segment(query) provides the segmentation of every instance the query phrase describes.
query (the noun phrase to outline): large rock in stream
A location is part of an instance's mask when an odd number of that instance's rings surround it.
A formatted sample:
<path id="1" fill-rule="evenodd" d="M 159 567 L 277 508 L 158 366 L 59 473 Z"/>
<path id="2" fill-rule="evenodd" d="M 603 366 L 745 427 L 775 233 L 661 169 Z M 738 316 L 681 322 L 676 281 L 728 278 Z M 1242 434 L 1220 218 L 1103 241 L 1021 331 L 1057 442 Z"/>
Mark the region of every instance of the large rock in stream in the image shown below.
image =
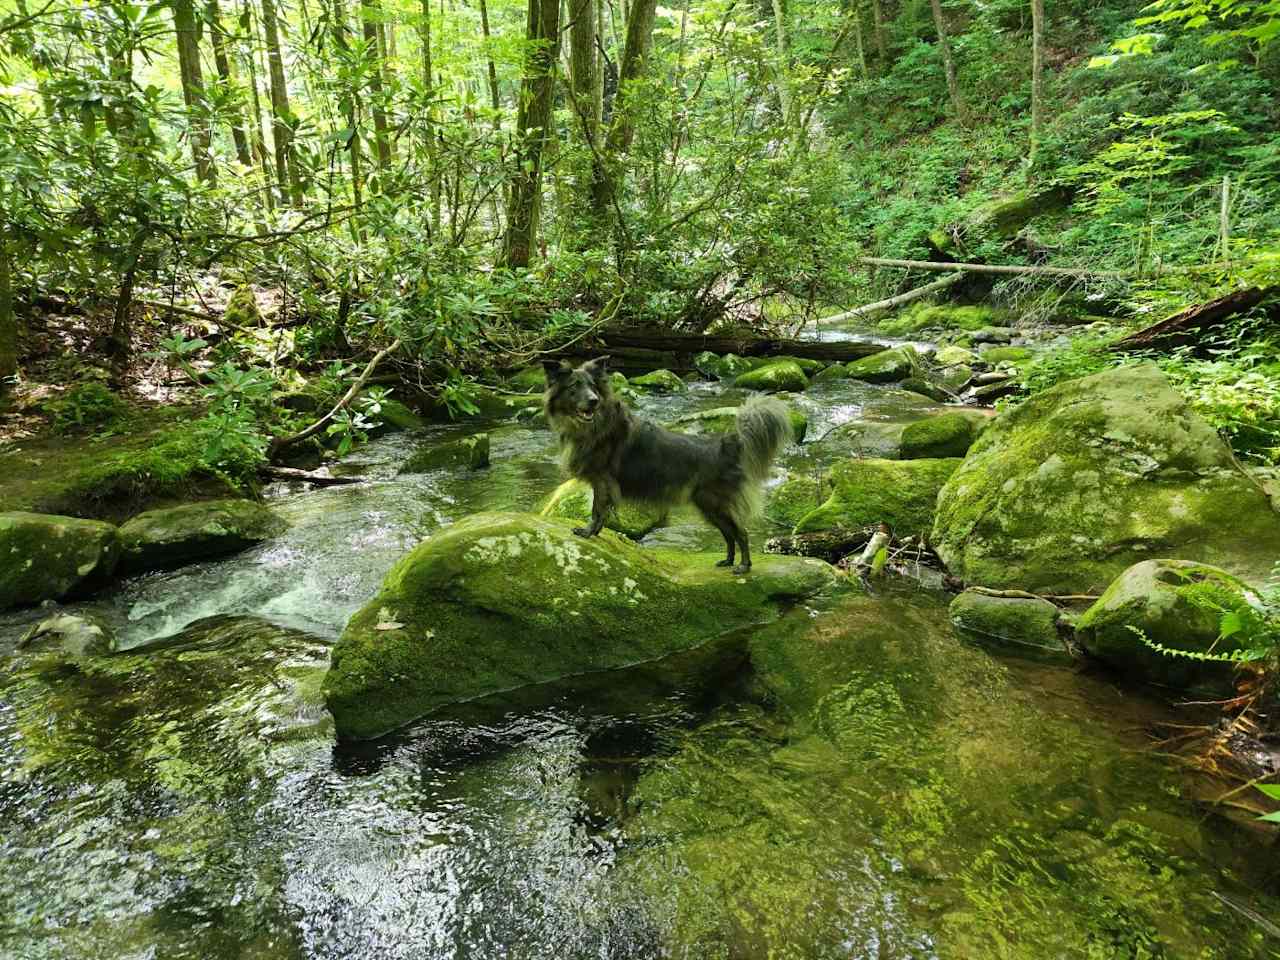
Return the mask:
<path id="1" fill-rule="evenodd" d="M 840 528 L 855 529 L 882 523 L 888 523 L 896 537 L 904 537 L 927 534 L 933 522 L 935 505 L 939 491 L 962 461 L 954 458 L 902 460 L 850 459 L 835 464 L 829 472 L 833 491 L 823 505 L 801 517 L 794 529 L 796 534 Z"/>
<path id="2" fill-rule="evenodd" d="M 939 495 L 932 542 L 952 573 L 971 583 L 1049 593 L 1099 593 L 1123 570 L 1141 560 L 1168 554 L 1214 564 L 1250 581 L 1266 578 L 1280 552 L 1280 520 L 1265 494 L 1241 469 L 1214 430 L 1190 408 L 1153 364 L 1117 368 L 1058 385 L 993 418 Z"/>
<path id="3" fill-rule="evenodd" d="M 18 511 L 0 513 L 0 609 L 35 604 L 51 599 L 60 599 L 79 588 L 91 586 L 106 579 L 114 570 L 119 557 L 119 540 L 116 526 L 105 522 Z"/>
<path id="4" fill-rule="evenodd" d="M 196 503 L 144 512 L 123 525 L 119 532 L 122 548 L 121 565 L 128 573 L 178 565 L 201 559 L 234 553 L 278 535 L 287 528 L 287 523 L 263 504 L 243 499 L 231 499 Z"/>
<path id="5" fill-rule="evenodd" d="M 714 555 L 645 550 L 610 532 L 589 540 L 574 536 L 570 523 L 513 513 L 478 514 L 441 531 L 408 554 L 388 574 L 378 595 L 353 617 L 334 649 L 323 691 L 341 736 L 364 739 L 384 734 L 439 707 L 530 684 L 642 662 L 696 646 L 737 627 L 773 619 L 779 602 L 812 596 L 833 584 L 835 576 L 829 565 L 807 558 L 758 556 L 751 574 L 740 577 L 714 565 Z"/>

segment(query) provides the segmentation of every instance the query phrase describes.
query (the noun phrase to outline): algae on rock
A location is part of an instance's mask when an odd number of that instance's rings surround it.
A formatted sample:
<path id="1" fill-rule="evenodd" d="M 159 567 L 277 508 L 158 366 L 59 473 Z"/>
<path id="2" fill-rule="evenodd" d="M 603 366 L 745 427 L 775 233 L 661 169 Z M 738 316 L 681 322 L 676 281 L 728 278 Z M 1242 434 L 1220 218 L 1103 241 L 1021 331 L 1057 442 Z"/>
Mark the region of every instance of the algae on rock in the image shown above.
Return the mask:
<path id="1" fill-rule="evenodd" d="M 768 392 L 778 392 L 782 391 L 797 392 L 802 391 L 808 386 L 808 379 L 803 369 L 795 361 L 783 360 L 759 366 L 736 377 L 733 383 L 738 387 Z"/>
<path id="2" fill-rule="evenodd" d="M 148 570 L 236 552 L 281 534 L 288 525 L 267 507 L 254 501 L 240 499 L 199 502 L 178 507 L 157 509 L 137 515 L 120 528 L 121 567 L 129 572 Z"/>
<path id="3" fill-rule="evenodd" d="M 972 413 L 951 412 L 925 418 L 907 425 L 902 431 L 900 447 L 900 459 L 964 457 L 988 418 L 984 414 Z"/>
<path id="4" fill-rule="evenodd" d="M 103 581 L 113 572 L 119 557 L 120 545 L 117 528 L 106 522 L 26 512 L 0 512 L 0 609 L 35 604 L 52 599 L 60 599 L 79 588 Z"/>
<path id="5" fill-rule="evenodd" d="M 852 459 L 835 464 L 831 469 L 832 493 L 825 503 L 801 518 L 795 527 L 795 534 L 840 528 L 854 529 L 881 523 L 888 523 L 895 536 L 900 538 L 927 534 L 933 523 L 934 508 L 939 490 L 962 461 L 955 459 L 876 460 Z"/>
<path id="6" fill-rule="evenodd" d="M 887 383 L 901 381 L 913 375 L 917 368 L 918 360 L 914 350 L 909 347 L 895 347 L 843 365 L 847 377 L 873 383 Z"/>
<path id="7" fill-rule="evenodd" d="M 570 523 L 523 514 L 477 514 L 437 533 L 402 559 L 388 574 L 379 593 L 351 619 L 335 648 L 323 691 L 341 736 L 373 738 L 442 706 L 533 683 L 640 662 L 696 646 L 735 627 L 775 617 L 778 602 L 806 597 L 829 587 L 836 579 L 829 565 L 805 558 L 761 557 L 749 575 L 737 576 L 715 565 L 715 555 L 646 550 L 609 531 L 588 540 L 573 535 Z"/>
<path id="8" fill-rule="evenodd" d="M 447 467 L 464 467 L 474 470 L 490 466 L 490 438 L 488 433 L 481 432 L 455 440 L 426 444 L 418 448 L 400 468 L 399 474 L 414 474 Z"/>
<path id="9" fill-rule="evenodd" d="M 612 509 L 604 526 L 634 540 L 639 540 L 652 531 L 666 524 L 670 512 L 666 506 L 624 500 Z M 568 519 L 583 525 L 590 520 L 593 506 L 593 492 L 591 486 L 582 480 L 570 479 L 561 484 L 550 496 L 540 512 L 543 517 Z"/>

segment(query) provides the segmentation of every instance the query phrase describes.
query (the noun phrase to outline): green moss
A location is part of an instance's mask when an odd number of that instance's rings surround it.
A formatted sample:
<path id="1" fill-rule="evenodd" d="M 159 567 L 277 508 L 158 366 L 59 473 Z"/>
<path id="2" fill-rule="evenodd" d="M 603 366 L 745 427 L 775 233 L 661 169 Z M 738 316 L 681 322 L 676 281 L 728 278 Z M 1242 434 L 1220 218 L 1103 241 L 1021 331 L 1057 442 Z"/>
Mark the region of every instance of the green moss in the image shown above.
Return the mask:
<path id="1" fill-rule="evenodd" d="M 883 332 L 892 335 L 904 335 L 926 330 L 975 331 L 998 322 L 1006 316 L 1004 312 L 991 306 L 917 303 L 879 322 L 876 327 Z"/>
<path id="2" fill-rule="evenodd" d="M 546 384 L 545 370 L 539 365 L 533 365 L 521 369 L 507 378 L 507 384 L 514 392 L 525 393 L 542 392 Z"/>
<path id="3" fill-rule="evenodd" d="M 901 459 L 963 457 L 975 439 L 980 427 L 986 420 L 985 416 L 953 412 L 925 418 L 905 426 L 901 436 L 900 451 Z"/>
<path id="4" fill-rule="evenodd" d="M 696 355 L 693 362 L 694 366 L 697 371 L 710 379 L 730 381 L 758 365 L 747 359 L 733 354 L 718 355 L 705 351 Z"/>
<path id="5" fill-rule="evenodd" d="M 830 477 L 825 474 L 817 476 L 794 476 L 769 491 L 764 514 L 768 519 L 789 529 L 794 528 L 801 518 L 815 510 L 830 496 L 832 485 Z"/>
<path id="6" fill-rule="evenodd" d="M 647 393 L 666 394 L 682 394 L 688 392 L 688 386 L 677 375 L 666 369 L 660 369 L 630 379 L 629 384 L 636 389 Z"/>
<path id="7" fill-rule="evenodd" d="M 1024 347 L 1015 346 L 991 347 L 980 354 L 982 361 L 992 365 L 997 365 L 1009 363 L 1014 363 L 1031 359 L 1033 355 L 1032 351 Z"/>
<path id="8" fill-rule="evenodd" d="M 874 383 L 897 382 L 913 375 L 917 368 L 917 358 L 914 350 L 909 347 L 896 347 L 856 360 L 845 365 L 844 370 L 848 377 Z"/>
<path id="9" fill-rule="evenodd" d="M 224 319 L 230 324 L 248 329 L 255 329 L 264 325 L 265 321 L 258 306 L 256 296 L 252 287 L 248 284 L 242 284 L 233 293 L 228 302 L 224 312 Z"/>
<path id="10" fill-rule="evenodd" d="M 101 582 L 113 572 L 119 556 L 119 541 L 116 528 L 111 524 L 90 520 L 23 512 L 0 513 L 0 609 L 35 604 L 48 599 L 60 599 L 76 589 Z"/>
<path id="11" fill-rule="evenodd" d="M 868 457 L 878 459 L 900 459 L 901 438 L 907 424 L 900 422 L 872 421 L 851 421 L 837 427 L 826 435 L 820 442 L 820 449 L 829 456 L 844 457 Z"/>
<path id="12" fill-rule="evenodd" d="M 1043 592 L 1084 593 L 1102 591 L 1120 572 L 1140 560 L 1176 552 L 1210 562 L 1247 579 L 1264 580 L 1280 550 L 1280 521 L 1264 494 L 1244 475 L 1219 437 L 1170 386 L 1154 366 L 1145 364 L 1106 371 L 1056 386 L 993 418 L 940 494 L 932 541 L 951 571 L 970 583 Z"/>
<path id="13" fill-rule="evenodd" d="M 573 536 L 570 523 L 520 514 L 478 514 L 436 534 L 401 560 L 387 576 L 378 595 L 351 620 L 335 648 L 323 692 L 343 736 L 376 736 L 441 706 L 532 683 L 644 661 L 689 648 L 738 626 L 772 618 L 777 601 L 809 595 L 832 584 L 830 568 L 820 562 L 778 557 L 762 558 L 750 575 L 740 577 L 714 565 L 714 556 L 643 550 L 610 531 L 590 540 Z"/>
<path id="14" fill-rule="evenodd" d="M 240 499 L 211 501 L 149 511 L 136 516 L 120 528 L 121 566 L 130 572 L 154 569 L 235 552 L 280 534 L 288 525 L 264 505 L 252 501 Z"/>
<path id="15" fill-rule="evenodd" d="M 803 391 L 808 385 L 807 377 L 801 367 L 792 361 L 778 361 L 763 365 L 738 376 L 733 382 L 738 387 L 768 392 L 790 391 L 795 392 Z"/>
<path id="16" fill-rule="evenodd" d="M 971 591 L 964 591 L 952 601 L 949 610 L 952 621 L 958 626 L 977 635 L 982 641 L 998 646 L 1007 645 L 1032 647 L 1057 654 L 1064 654 L 1064 648 L 1058 633 L 1059 610 L 1051 603 L 1043 599 L 995 597 Z"/>
<path id="17" fill-rule="evenodd" d="M 899 382 L 899 388 L 928 398 L 937 402 L 945 402 L 951 398 L 948 392 L 924 377 L 913 376 Z"/>
<path id="18" fill-rule="evenodd" d="M 666 524 L 670 510 L 663 506 L 624 501 L 612 510 L 604 526 L 635 540 L 639 540 L 654 530 Z M 583 525 L 591 519 L 593 500 L 593 493 L 589 484 L 579 480 L 571 479 L 561 484 L 550 496 L 540 512 L 543 517 L 567 519 Z"/>
<path id="19" fill-rule="evenodd" d="M 959 346 L 944 346 L 933 355 L 934 362 L 944 366 L 955 365 L 971 365 L 979 359 L 978 355 L 972 351 Z"/>
<path id="20" fill-rule="evenodd" d="M 724 433 L 736 428 L 738 407 L 720 407 L 683 415 L 667 425 L 669 429 L 679 432 L 708 433 Z M 807 433 L 808 419 L 803 410 L 788 404 L 788 416 L 792 425 L 796 443 L 802 443 Z"/>
<path id="21" fill-rule="evenodd" d="M 815 374 L 812 379 L 813 384 L 838 380 L 848 379 L 849 375 L 845 365 L 838 363 L 832 363 Z"/>
<path id="22" fill-rule="evenodd" d="M 490 434 L 481 432 L 456 440 L 426 444 L 419 447 L 401 467 L 399 474 L 414 474 L 447 467 L 463 467 L 474 470 L 490 466 Z"/>
<path id="23" fill-rule="evenodd" d="M 795 533 L 841 528 L 857 528 L 887 522 L 897 537 L 927 534 L 933 523 L 934 506 L 940 489 L 961 462 L 956 459 L 918 459 L 907 461 L 883 460 L 849 460 L 838 463 L 831 470 L 833 493 L 823 505 L 802 517 L 795 527 Z"/>

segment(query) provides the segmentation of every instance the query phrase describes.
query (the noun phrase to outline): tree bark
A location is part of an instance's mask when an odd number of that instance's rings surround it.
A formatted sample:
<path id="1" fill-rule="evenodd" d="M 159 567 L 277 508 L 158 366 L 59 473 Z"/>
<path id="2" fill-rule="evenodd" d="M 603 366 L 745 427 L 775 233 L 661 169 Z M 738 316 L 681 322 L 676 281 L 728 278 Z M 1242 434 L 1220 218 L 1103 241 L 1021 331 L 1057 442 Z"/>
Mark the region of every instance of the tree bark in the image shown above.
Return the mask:
<path id="1" fill-rule="evenodd" d="M 1044 10 L 1043 0 L 1031 0 L 1032 22 L 1031 114 L 1031 134 L 1028 161 L 1028 167 L 1034 167 L 1041 138 L 1043 122 L 1042 86 L 1043 72 Z"/>
<path id="2" fill-rule="evenodd" d="M 349 168 L 351 173 L 353 205 L 358 213 L 362 206 L 363 166 L 362 148 L 358 122 L 355 110 L 357 92 L 348 88 L 340 98 L 344 119 L 351 134 L 347 148 Z M 348 26 L 343 0 L 333 0 L 331 15 L 331 36 L 335 47 L 343 54 L 349 51 Z M 361 244 L 368 238 L 362 225 L 355 234 Z"/>
<path id="3" fill-rule="evenodd" d="M 382 44 L 380 40 L 379 21 L 382 15 L 381 8 L 374 0 L 360 0 L 360 12 L 363 35 L 366 44 L 365 56 L 373 58 L 374 68 L 369 75 L 369 86 L 372 99 L 372 114 L 374 123 L 377 163 L 379 170 L 389 168 L 392 157 L 384 100 Z"/>
<path id="4" fill-rule="evenodd" d="M 216 182 L 216 172 L 211 153 L 211 134 L 199 52 L 199 36 L 192 0 L 173 0 L 172 6 L 182 91 L 187 110 L 191 148 L 197 176 L 201 181 L 212 184 Z"/>
<path id="5" fill-rule="evenodd" d="M 630 15 L 627 21 L 627 35 L 619 73 L 619 83 L 606 150 L 610 155 L 617 155 L 629 149 L 634 137 L 634 110 L 627 104 L 627 88 L 635 83 L 643 74 L 651 45 L 656 11 L 656 0 L 636 0 L 631 6 Z"/>
<path id="6" fill-rule="evenodd" d="M 869 75 L 865 53 L 861 3 L 855 3 L 853 12 L 854 22 L 855 51 L 863 80 L 869 79 Z"/>
<path id="7" fill-rule="evenodd" d="M 988 264 L 960 262 L 939 262 L 870 257 L 863 257 L 857 262 L 868 265 L 941 272 L 960 272 L 986 274 L 1030 275 L 1088 278 L 1122 279 L 1139 275 L 1137 271 L 1100 271 L 1082 268 Z"/>
<path id="8" fill-rule="evenodd" d="M 6 391 L 9 379 L 17 374 L 17 322 L 12 293 L 11 252 L 7 231 L 0 235 L 0 396 Z"/>
<path id="9" fill-rule="evenodd" d="M 290 107 L 282 57 L 277 16 L 274 0 L 261 0 L 262 18 L 267 50 L 273 123 L 273 140 L 278 182 L 282 195 L 287 188 L 293 205 L 300 206 L 303 201 L 302 182 L 292 144 L 292 131 L 293 115 Z"/>
<path id="10" fill-rule="evenodd" d="M 784 125 L 791 120 L 790 61 L 789 48 L 786 30 L 786 18 L 783 0 L 772 0 L 772 9 L 775 26 L 776 42 L 776 54 L 779 67 L 777 89 L 781 113 Z"/>
<path id="11" fill-rule="evenodd" d="M 1186 308 L 1154 324 L 1130 334 L 1112 344 L 1110 350 L 1121 351 L 1144 349 L 1154 346 L 1169 347 L 1194 342 L 1196 334 L 1206 328 L 1214 326 L 1235 315 L 1247 311 L 1260 303 L 1272 291 L 1255 286 L 1232 292 L 1215 300 Z"/>
<path id="12" fill-rule="evenodd" d="M 206 19 L 208 24 L 215 65 L 221 85 L 229 94 L 234 92 L 236 87 L 235 69 L 227 51 L 226 36 L 222 26 L 218 0 L 206 0 Z M 245 167 L 252 167 L 253 161 L 244 124 L 243 113 L 238 102 L 233 107 L 230 128 L 238 161 Z"/>
<path id="13" fill-rule="evenodd" d="M 494 112 L 493 125 L 495 130 L 500 129 L 500 112 L 501 108 L 500 91 L 496 71 L 496 67 L 490 44 L 491 39 L 487 0 L 479 0 L 479 6 L 481 17 L 482 35 L 485 46 L 485 56 L 487 67 L 487 76 L 492 108 Z"/>
<path id="14" fill-rule="evenodd" d="M 581 136 L 590 153 L 589 170 L 575 189 L 575 205 L 581 218 L 586 221 L 589 228 L 587 233 L 593 233 L 598 224 L 593 221 L 595 180 L 599 173 L 598 157 L 601 149 L 599 138 L 599 121 L 602 99 L 601 74 L 598 69 L 597 38 L 597 0 L 570 0 L 570 78 L 572 107 Z"/>
<path id="15" fill-rule="evenodd" d="M 271 161 L 267 154 L 263 116 L 255 53 L 251 45 L 246 60 L 248 65 L 251 96 L 251 107 L 253 119 L 250 129 L 253 150 L 258 159 L 263 185 L 263 195 L 268 213 L 274 212 L 275 204 L 271 174 Z M 252 13 L 248 0 L 242 0 L 242 17 L 245 23 L 250 21 Z M 283 196 L 284 187 L 282 181 L 280 189 Z"/>
<path id="16" fill-rule="evenodd" d="M 882 71 L 886 68 L 888 59 L 882 4 L 882 0 L 872 0 L 872 7 L 876 48 L 880 63 L 879 69 Z"/>
<path id="17" fill-rule="evenodd" d="M 819 558 L 833 564 L 856 551 L 863 549 L 877 532 L 877 528 L 873 526 L 860 529 L 846 529 L 842 528 L 769 538 L 764 545 L 764 553 L 805 556 Z"/>
<path id="18" fill-rule="evenodd" d="M 956 272 L 948 276 L 910 291 L 837 314 L 817 319 L 816 324 L 840 322 L 888 311 L 952 286 L 964 279 L 963 273 Z"/>
<path id="19" fill-rule="evenodd" d="M 966 109 L 959 91 L 955 65 L 940 0 L 930 0 L 932 12 L 943 62 L 948 92 L 957 119 L 963 120 L 966 115 Z"/>
<path id="20" fill-rule="evenodd" d="M 529 264 L 539 228 L 544 153 L 552 135 L 551 125 L 554 94 L 554 76 L 559 57 L 559 0 L 528 0 L 526 37 L 533 47 L 526 60 L 517 123 L 518 142 L 508 204 L 507 227 L 498 263 L 509 268 L 523 268 Z"/>

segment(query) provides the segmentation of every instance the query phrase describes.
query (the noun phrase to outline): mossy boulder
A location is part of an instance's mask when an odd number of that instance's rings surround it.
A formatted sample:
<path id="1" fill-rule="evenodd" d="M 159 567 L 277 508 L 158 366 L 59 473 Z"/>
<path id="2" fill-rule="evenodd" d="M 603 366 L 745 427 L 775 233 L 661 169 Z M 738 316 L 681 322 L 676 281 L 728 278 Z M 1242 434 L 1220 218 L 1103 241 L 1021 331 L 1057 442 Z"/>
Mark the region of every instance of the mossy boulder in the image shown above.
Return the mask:
<path id="1" fill-rule="evenodd" d="M 900 444 L 900 457 L 905 460 L 924 458 L 944 458 L 963 457 L 974 441 L 980 429 L 985 423 L 986 415 L 969 413 L 953 412 L 929 417 L 907 425 L 902 432 Z"/>
<path id="2" fill-rule="evenodd" d="M 430 412 L 435 420 L 448 420 L 456 416 L 489 419 L 503 419 L 534 415 L 541 411 L 543 406 L 543 397 L 541 393 L 521 393 L 505 391 L 479 384 L 470 390 L 467 395 L 473 409 L 450 412 L 444 404 L 436 404 Z"/>
<path id="3" fill-rule="evenodd" d="M 934 353 L 933 358 L 936 363 L 943 366 L 960 365 L 971 365 L 979 359 L 978 355 L 969 349 L 955 345 L 949 345 L 941 348 Z"/>
<path id="4" fill-rule="evenodd" d="M 839 425 L 826 434 L 819 446 L 827 454 L 834 457 L 889 459 L 899 459 L 901 455 L 901 439 L 907 424 L 899 421 L 868 421 L 858 420 Z"/>
<path id="5" fill-rule="evenodd" d="M 849 379 L 849 375 L 845 365 L 840 363 L 832 363 L 815 373 L 811 379 L 814 384 L 846 379 Z"/>
<path id="6" fill-rule="evenodd" d="M 934 374 L 936 381 L 954 394 L 961 392 L 972 380 L 974 372 L 970 366 L 962 364 L 946 366 Z"/>
<path id="7" fill-rule="evenodd" d="M 660 369 L 642 375 L 630 378 L 629 382 L 632 387 L 645 393 L 664 394 L 682 394 L 688 392 L 688 385 L 678 376 L 669 370 Z"/>
<path id="8" fill-rule="evenodd" d="M 877 324 L 879 330 L 892 335 L 910 334 L 928 329 L 939 330 L 973 331 L 992 324 L 1005 317 L 1003 312 L 986 305 L 928 304 L 921 303 L 912 306 L 894 316 L 882 320 Z"/>
<path id="9" fill-rule="evenodd" d="M 428 423 L 417 413 L 400 401 L 390 398 L 385 398 L 379 402 L 379 408 L 376 413 L 370 413 L 371 418 L 378 422 L 378 426 L 369 431 L 371 437 L 397 431 L 408 431 L 424 429 Z"/>
<path id="10" fill-rule="evenodd" d="M 677 432 L 706 433 L 723 433 L 736 428 L 738 407 L 719 407 L 683 415 L 667 424 L 668 428 Z M 788 416 L 792 425 L 796 443 L 802 443 L 807 433 L 808 421 L 807 415 L 795 406 L 788 405 Z"/>
<path id="11" fill-rule="evenodd" d="M 938 385 L 923 377 L 913 376 L 905 379 L 898 384 L 899 388 L 928 398 L 937 402 L 945 402 L 951 398 L 949 393 Z"/>
<path id="12" fill-rule="evenodd" d="M 388 574 L 378 595 L 353 616 L 335 647 L 322 690 L 342 737 L 365 738 L 381 735 L 442 706 L 525 685 L 641 662 L 697 646 L 734 628 L 773 619 L 781 602 L 808 597 L 833 585 L 835 578 L 829 565 L 806 558 L 760 556 L 750 574 L 740 577 L 714 565 L 713 555 L 646 550 L 611 532 L 586 540 L 573 535 L 570 523 L 514 513 L 477 514 L 437 533 L 402 559 Z"/>
<path id="13" fill-rule="evenodd" d="M 616 531 L 631 539 L 638 540 L 667 522 L 669 509 L 663 506 L 624 501 L 612 510 L 605 524 L 606 528 Z M 590 485 L 580 480 L 572 479 L 562 484 L 551 494 L 540 513 L 542 517 L 567 519 L 583 525 L 590 520 L 593 503 L 593 492 Z"/>
<path id="14" fill-rule="evenodd" d="M 1057 385 L 994 417 L 940 494 L 932 541 L 952 573 L 973 584 L 1058 593 L 1100 592 L 1123 570 L 1141 560 L 1172 553 L 1214 564 L 1248 580 L 1264 580 L 1280 552 L 1280 520 L 1264 493 L 1246 476 L 1216 432 L 1194 412 L 1152 363 L 1112 369 Z"/>
<path id="15" fill-rule="evenodd" d="M 415 474 L 443 468 L 462 467 L 470 469 L 481 469 L 490 465 L 490 438 L 488 433 L 478 433 L 463 438 L 437 443 L 430 443 L 418 448 L 400 468 L 399 474 Z"/>
<path id="16" fill-rule="evenodd" d="M 26 512 L 0 512 L 0 609 L 36 604 L 48 599 L 61 599 L 79 588 L 95 585 L 110 576 L 117 564 L 120 545 L 117 528 L 106 522 Z"/>
<path id="17" fill-rule="evenodd" d="M 952 601 L 949 610 L 952 621 L 955 625 L 978 636 L 985 642 L 1003 645 L 1030 647 L 1056 654 L 1065 653 L 1058 629 L 1060 611 L 1049 601 L 1037 598 L 995 597 L 967 589 Z"/>
<path id="18" fill-rule="evenodd" d="M 19 641 L 18 649 L 31 652 L 54 651 L 68 657 L 92 655 L 104 655 L 111 652 L 113 632 L 105 622 L 95 617 L 59 613 L 40 621 L 28 630 Z"/>
<path id="19" fill-rule="evenodd" d="M 1076 640 L 1085 652 L 1136 679 L 1184 689 L 1200 689 L 1213 693 L 1228 693 L 1234 665 L 1197 658 L 1204 654 L 1226 656 L 1242 648 L 1247 637 L 1246 629 L 1221 637 L 1223 612 L 1232 611 L 1242 623 L 1257 622 L 1258 598 L 1242 581 L 1216 566 L 1180 560 L 1154 559 L 1137 563 L 1120 574 L 1076 623 Z M 1161 653 L 1154 646 L 1169 648 L 1170 653 Z"/>
<path id="20" fill-rule="evenodd" d="M 791 529 L 805 516 L 815 510 L 828 499 L 832 490 L 832 482 L 828 473 L 824 471 L 813 475 L 795 475 L 768 491 L 764 514 L 769 520 Z"/>
<path id="21" fill-rule="evenodd" d="M 853 459 L 835 464 L 831 469 L 832 493 L 825 503 L 799 520 L 794 531 L 800 533 L 840 528 L 859 528 L 883 522 L 889 524 L 897 537 L 927 534 L 932 525 L 938 492 L 960 463 L 959 459 L 875 460 Z"/>
<path id="22" fill-rule="evenodd" d="M 1009 344 L 1016 332 L 1011 327 L 994 325 L 984 327 L 972 333 L 972 342 L 976 344 Z"/>
<path id="23" fill-rule="evenodd" d="M 735 386 L 742 388 L 768 392 L 788 391 L 793 392 L 803 391 L 809 384 L 806 375 L 800 366 L 793 361 L 786 360 L 766 364 L 740 375 L 733 381 Z"/>
<path id="24" fill-rule="evenodd" d="M 707 351 L 695 355 L 693 362 L 694 368 L 709 379 L 731 381 L 759 365 L 750 360 L 733 354 L 718 355 Z"/>
<path id="25" fill-rule="evenodd" d="M 243 499 L 232 499 L 197 503 L 143 512 L 119 528 L 121 551 L 120 561 L 123 571 L 134 572 L 176 565 L 236 552 L 280 534 L 288 527 L 284 521 L 263 504 Z"/>
<path id="26" fill-rule="evenodd" d="M 914 350 L 909 347 L 895 347 L 846 364 L 844 368 L 848 377 L 874 383 L 887 383 L 901 381 L 913 375 L 917 368 L 917 358 Z"/>
<path id="27" fill-rule="evenodd" d="M 525 393 L 540 392 L 545 388 L 546 378 L 543 368 L 539 365 L 532 365 L 521 369 L 507 378 L 507 385 L 515 392 Z"/>
<path id="28" fill-rule="evenodd" d="M 249 329 L 253 329 L 263 326 L 265 322 L 257 301 L 256 295 L 251 285 L 242 283 L 232 294 L 224 311 L 224 318 L 229 324 Z"/>
<path id="29" fill-rule="evenodd" d="M 790 362 L 794 363 L 802 369 L 807 377 L 812 377 L 819 373 L 826 368 L 827 364 L 820 360 L 815 359 L 791 356 L 780 356 L 772 358 L 761 358 L 766 362 Z"/>
<path id="30" fill-rule="evenodd" d="M 981 352 L 981 361 L 992 365 L 1011 364 L 1028 360 L 1033 357 L 1033 352 L 1024 347 L 1016 346 L 996 346 Z"/>

